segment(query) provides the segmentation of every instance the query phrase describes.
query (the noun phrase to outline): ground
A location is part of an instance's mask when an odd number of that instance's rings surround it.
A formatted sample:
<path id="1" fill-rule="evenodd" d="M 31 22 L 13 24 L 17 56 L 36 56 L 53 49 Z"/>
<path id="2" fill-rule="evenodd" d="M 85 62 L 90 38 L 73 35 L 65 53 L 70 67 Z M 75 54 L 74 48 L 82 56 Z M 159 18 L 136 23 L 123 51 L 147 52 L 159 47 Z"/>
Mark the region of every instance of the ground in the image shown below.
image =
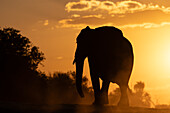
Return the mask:
<path id="1" fill-rule="evenodd" d="M 84 105 L 71 105 L 67 104 L 53 105 L 37 105 L 25 104 L 7 103 L 0 103 L 0 113 L 170 113 L 170 109 L 162 109 L 148 108 L 130 107 L 127 108 L 123 107 L 122 108 L 115 106 L 102 106 Z"/>

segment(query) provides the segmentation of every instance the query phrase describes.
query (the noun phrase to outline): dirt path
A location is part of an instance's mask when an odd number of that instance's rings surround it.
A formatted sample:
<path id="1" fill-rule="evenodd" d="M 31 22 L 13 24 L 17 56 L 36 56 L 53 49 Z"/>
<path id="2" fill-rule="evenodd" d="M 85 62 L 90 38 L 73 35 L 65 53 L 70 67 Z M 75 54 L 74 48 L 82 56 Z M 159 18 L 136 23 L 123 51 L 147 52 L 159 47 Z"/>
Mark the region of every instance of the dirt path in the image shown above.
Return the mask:
<path id="1" fill-rule="evenodd" d="M 170 113 L 170 109 L 163 109 L 145 108 L 134 107 L 124 108 L 122 106 L 122 108 L 115 106 L 101 106 L 83 105 L 64 105 L 66 104 L 60 105 L 37 105 L 25 104 L 7 103 L 0 103 L 0 113 Z"/>

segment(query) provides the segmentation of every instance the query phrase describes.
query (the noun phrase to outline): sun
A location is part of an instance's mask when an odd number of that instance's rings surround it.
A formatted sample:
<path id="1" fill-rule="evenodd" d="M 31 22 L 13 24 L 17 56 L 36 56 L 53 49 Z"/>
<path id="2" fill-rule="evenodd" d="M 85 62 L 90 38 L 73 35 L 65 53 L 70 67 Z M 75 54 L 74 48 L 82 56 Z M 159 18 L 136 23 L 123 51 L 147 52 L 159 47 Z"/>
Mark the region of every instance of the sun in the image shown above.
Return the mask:
<path id="1" fill-rule="evenodd" d="M 165 50 L 162 50 L 161 54 L 161 58 L 160 58 L 162 62 L 162 65 L 163 67 L 168 69 L 169 71 L 170 69 L 170 43 L 169 46 L 168 44 L 166 48 L 163 49 Z"/>
<path id="2" fill-rule="evenodd" d="M 155 48 L 155 53 L 154 57 L 155 61 L 155 65 L 157 65 L 157 66 L 162 72 L 166 73 L 170 73 L 170 40 L 167 40 L 163 42 L 160 41 L 159 46 L 158 45 L 156 50 Z"/>

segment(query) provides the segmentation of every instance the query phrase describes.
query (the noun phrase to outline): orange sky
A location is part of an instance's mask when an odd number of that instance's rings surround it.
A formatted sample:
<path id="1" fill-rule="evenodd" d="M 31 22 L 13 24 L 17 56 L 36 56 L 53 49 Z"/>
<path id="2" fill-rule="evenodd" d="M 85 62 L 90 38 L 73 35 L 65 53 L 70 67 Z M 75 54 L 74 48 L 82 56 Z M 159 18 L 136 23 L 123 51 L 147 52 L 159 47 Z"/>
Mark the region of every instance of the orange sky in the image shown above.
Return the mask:
<path id="1" fill-rule="evenodd" d="M 88 25 L 93 28 L 105 25 L 113 26 L 117 27 L 123 31 L 124 36 L 130 40 L 133 46 L 135 57 L 134 67 L 132 75 L 129 83 L 130 87 L 134 85 L 137 81 L 141 81 L 145 82 L 146 89 L 151 95 L 154 102 L 170 104 L 170 35 L 170 1 L 166 0 L 163 1 L 159 0 L 133 0 L 129 1 L 125 0 L 35 0 L 0 0 L 0 27 L 13 27 L 17 29 L 21 30 L 22 34 L 27 37 L 45 53 L 46 60 L 44 63 L 45 66 L 40 68 L 48 74 L 48 72 L 60 71 L 65 72 L 71 70 L 75 70 L 75 66 L 72 65 L 74 54 L 76 47 L 76 38 L 82 28 L 84 28 Z M 86 62 L 84 74 L 89 77 L 88 68 L 87 62 Z"/>

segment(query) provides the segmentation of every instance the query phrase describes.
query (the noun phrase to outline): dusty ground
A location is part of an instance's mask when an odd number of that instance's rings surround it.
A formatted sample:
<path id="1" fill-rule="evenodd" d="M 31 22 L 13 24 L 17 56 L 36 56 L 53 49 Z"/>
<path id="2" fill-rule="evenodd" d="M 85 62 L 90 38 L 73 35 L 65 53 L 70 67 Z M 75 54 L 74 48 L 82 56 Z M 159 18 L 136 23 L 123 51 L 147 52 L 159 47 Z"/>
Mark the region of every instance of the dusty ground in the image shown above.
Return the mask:
<path id="1" fill-rule="evenodd" d="M 170 113 L 170 109 L 163 109 L 145 108 L 132 107 L 126 108 L 122 108 L 115 106 L 101 106 L 83 105 L 64 105 L 66 104 L 58 105 L 35 105 L 25 104 L 7 103 L 0 103 L 0 113 Z"/>

